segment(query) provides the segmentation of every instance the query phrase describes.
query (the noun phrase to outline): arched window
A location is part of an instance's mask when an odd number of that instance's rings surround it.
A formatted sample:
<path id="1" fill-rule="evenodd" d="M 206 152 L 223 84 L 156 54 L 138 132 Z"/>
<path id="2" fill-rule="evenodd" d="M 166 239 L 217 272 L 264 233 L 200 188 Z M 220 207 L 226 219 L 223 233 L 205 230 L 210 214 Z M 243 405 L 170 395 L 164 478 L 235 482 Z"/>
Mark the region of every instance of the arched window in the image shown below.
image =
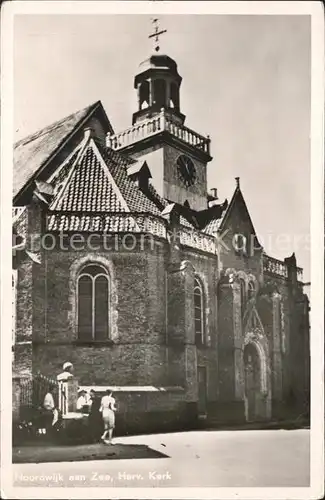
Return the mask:
<path id="1" fill-rule="evenodd" d="M 195 341 L 197 345 L 203 345 L 205 342 L 205 328 L 204 305 L 204 295 L 203 286 L 201 282 L 198 278 L 195 278 L 194 283 L 194 311 L 195 333 Z"/>
<path id="2" fill-rule="evenodd" d="M 246 285 L 244 280 L 242 279 L 240 279 L 240 294 L 241 308 L 242 316 L 244 316 L 244 311 L 245 313 L 247 299 L 246 294 Z"/>
<path id="3" fill-rule="evenodd" d="M 140 110 L 147 108 L 149 105 L 149 91 L 150 93 L 149 87 L 149 83 L 148 81 L 144 81 L 141 85 L 139 91 L 139 100 Z"/>
<path id="4" fill-rule="evenodd" d="M 167 106 L 166 105 L 166 81 L 161 79 L 156 79 L 158 80 L 154 80 L 154 104 L 158 106 L 159 106 L 159 108 Z"/>
<path id="5" fill-rule="evenodd" d="M 253 281 L 250 281 L 248 285 L 248 300 L 249 300 L 254 297 L 255 291 L 255 285 Z"/>
<path id="6" fill-rule="evenodd" d="M 179 110 L 179 89 L 177 85 L 178 84 L 172 83 L 170 89 L 170 107 L 174 108 L 177 110 Z"/>
<path id="7" fill-rule="evenodd" d="M 109 277 L 107 272 L 102 266 L 90 264 L 83 268 L 78 277 L 77 288 L 78 314 L 78 336 L 79 340 L 90 341 L 103 341 L 109 339 L 109 300 L 110 296 L 109 283 Z"/>

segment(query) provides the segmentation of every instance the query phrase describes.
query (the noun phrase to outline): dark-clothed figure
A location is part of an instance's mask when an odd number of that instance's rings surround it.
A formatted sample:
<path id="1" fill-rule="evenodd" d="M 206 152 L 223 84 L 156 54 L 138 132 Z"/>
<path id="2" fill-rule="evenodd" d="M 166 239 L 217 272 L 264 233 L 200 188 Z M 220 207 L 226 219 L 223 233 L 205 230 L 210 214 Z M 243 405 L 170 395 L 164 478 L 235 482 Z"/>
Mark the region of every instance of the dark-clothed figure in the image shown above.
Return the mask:
<path id="1" fill-rule="evenodd" d="M 101 405 L 101 399 L 93 389 L 90 392 L 91 403 L 89 413 L 88 422 L 90 439 L 94 442 L 98 442 L 103 431 L 103 425 L 102 416 L 99 410 Z"/>

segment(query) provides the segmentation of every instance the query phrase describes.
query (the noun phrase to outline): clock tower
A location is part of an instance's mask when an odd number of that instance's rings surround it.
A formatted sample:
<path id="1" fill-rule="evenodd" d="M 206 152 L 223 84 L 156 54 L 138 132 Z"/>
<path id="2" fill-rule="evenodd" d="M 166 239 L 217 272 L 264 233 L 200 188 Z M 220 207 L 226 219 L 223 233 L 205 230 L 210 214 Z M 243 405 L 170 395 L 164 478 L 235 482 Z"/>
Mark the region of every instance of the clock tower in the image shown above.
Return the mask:
<path id="1" fill-rule="evenodd" d="M 150 170 L 153 185 L 159 195 L 171 202 L 182 204 L 187 202 L 192 209 L 198 211 L 207 209 L 207 163 L 212 159 L 210 155 L 210 139 L 201 135 L 185 126 L 185 115 L 181 112 L 180 101 L 180 90 L 182 79 L 179 74 L 176 62 L 167 55 L 159 53 L 158 38 L 164 31 L 160 32 L 156 24 L 155 31 L 150 37 L 155 38 L 156 46 L 153 54 L 140 64 L 139 71 L 134 80 L 134 87 L 137 93 L 138 109 L 133 113 L 132 126 L 128 129 L 118 134 L 109 136 L 107 140 L 108 146 L 125 153 L 134 158 L 146 162 Z"/>

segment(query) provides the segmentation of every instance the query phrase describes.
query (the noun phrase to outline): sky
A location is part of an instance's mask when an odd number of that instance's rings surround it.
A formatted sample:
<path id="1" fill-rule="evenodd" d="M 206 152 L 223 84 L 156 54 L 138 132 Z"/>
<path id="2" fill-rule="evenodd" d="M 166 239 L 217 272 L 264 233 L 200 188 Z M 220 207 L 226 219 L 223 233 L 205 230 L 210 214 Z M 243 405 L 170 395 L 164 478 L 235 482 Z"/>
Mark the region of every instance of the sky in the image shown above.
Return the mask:
<path id="1" fill-rule="evenodd" d="M 220 201 L 230 200 L 235 188 L 235 177 L 240 177 L 241 188 L 256 231 L 268 254 L 281 260 L 295 251 L 299 267 L 304 267 L 304 281 L 310 281 L 309 233 L 310 225 L 310 20 L 309 16 L 223 15 L 162 15 L 159 25 L 168 32 L 161 37 L 160 50 L 176 60 L 179 72 L 183 79 L 180 94 L 181 110 L 186 116 L 185 125 L 203 135 L 210 135 L 212 160 L 208 167 L 208 186 L 217 188 Z M 152 29 L 150 17 L 146 15 L 16 15 L 14 26 L 14 113 L 15 141 L 98 100 L 102 103 L 115 131 L 119 132 L 131 125 L 132 114 L 136 109 L 136 93 L 132 85 L 139 65 L 152 51 L 152 42 L 147 38 Z"/>

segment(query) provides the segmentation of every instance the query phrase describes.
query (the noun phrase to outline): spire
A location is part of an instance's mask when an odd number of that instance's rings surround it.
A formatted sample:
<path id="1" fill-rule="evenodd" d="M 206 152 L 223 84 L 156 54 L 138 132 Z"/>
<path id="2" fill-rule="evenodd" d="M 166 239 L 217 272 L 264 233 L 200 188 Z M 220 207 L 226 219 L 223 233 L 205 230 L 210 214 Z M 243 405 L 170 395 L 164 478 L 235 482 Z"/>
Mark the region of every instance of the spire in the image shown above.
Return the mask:
<path id="1" fill-rule="evenodd" d="M 160 48 L 159 43 L 159 36 L 160 36 L 168 31 L 166 30 L 159 30 L 159 19 L 157 18 L 155 18 L 151 20 L 155 31 L 148 36 L 149 39 L 152 38 L 154 39 L 154 50 L 157 52 L 159 52 Z"/>

